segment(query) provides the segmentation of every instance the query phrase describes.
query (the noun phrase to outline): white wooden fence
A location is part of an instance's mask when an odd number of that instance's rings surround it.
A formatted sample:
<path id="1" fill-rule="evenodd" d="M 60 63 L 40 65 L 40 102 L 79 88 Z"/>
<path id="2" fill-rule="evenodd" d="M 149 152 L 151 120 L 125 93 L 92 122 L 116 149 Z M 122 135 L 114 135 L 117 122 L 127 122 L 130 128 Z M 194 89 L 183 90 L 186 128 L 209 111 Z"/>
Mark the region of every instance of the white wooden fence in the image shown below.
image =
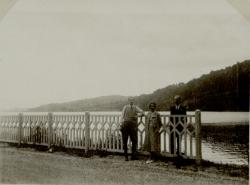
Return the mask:
<path id="1" fill-rule="evenodd" d="M 68 148 L 84 149 L 86 153 L 89 150 L 104 150 L 114 152 L 123 152 L 123 142 L 120 130 L 121 114 L 93 113 L 86 112 L 82 113 L 20 113 L 0 114 L 0 141 L 5 142 L 23 144 L 29 144 L 42 145 L 50 147 L 53 145 Z M 171 148 L 170 145 L 171 133 L 182 138 L 180 141 L 180 149 L 181 153 L 184 157 L 196 159 L 196 163 L 200 164 L 202 158 L 201 149 L 201 115 L 199 110 L 197 110 L 194 115 L 186 115 L 183 120 L 183 116 L 172 116 L 164 114 L 160 112 L 163 125 L 160 131 L 161 135 L 161 154 L 171 156 L 170 152 Z M 138 122 L 138 149 L 140 150 L 143 145 L 145 134 L 145 117 L 139 117 Z M 175 117 L 182 117 L 182 122 L 175 121 L 178 119 L 169 119 Z M 174 143 L 176 143 L 176 137 L 174 137 Z M 176 145 L 174 145 L 174 152 L 176 148 Z"/>

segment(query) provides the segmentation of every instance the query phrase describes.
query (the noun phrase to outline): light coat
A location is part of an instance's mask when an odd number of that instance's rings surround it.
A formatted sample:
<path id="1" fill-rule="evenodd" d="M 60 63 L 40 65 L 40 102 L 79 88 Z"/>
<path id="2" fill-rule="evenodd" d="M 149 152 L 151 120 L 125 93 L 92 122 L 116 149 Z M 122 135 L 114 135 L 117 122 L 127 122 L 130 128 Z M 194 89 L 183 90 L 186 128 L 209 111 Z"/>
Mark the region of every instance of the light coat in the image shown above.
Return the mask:
<path id="1" fill-rule="evenodd" d="M 149 152 L 160 152 L 160 134 L 159 132 L 162 125 L 161 119 L 159 113 L 155 111 L 156 112 L 149 112 L 146 117 L 145 128 L 145 135 L 144 150 L 148 151 Z"/>

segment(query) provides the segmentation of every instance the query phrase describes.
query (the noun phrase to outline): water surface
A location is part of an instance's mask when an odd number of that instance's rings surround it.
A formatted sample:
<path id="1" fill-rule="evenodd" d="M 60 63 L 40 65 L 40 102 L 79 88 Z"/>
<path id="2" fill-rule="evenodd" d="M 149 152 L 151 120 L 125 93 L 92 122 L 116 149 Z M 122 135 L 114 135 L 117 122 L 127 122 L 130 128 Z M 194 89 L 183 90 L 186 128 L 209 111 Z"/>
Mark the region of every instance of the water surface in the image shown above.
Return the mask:
<path id="1" fill-rule="evenodd" d="M 239 144 L 231 145 L 229 145 L 225 143 L 216 143 L 208 142 L 203 140 L 202 143 L 202 157 L 205 161 L 206 160 L 217 163 L 228 164 L 244 165 L 248 165 L 249 164 L 248 161 L 249 161 L 248 156 L 248 152 L 245 151 L 249 149 L 245 147 L 241 147 L 243 146 Z"/>

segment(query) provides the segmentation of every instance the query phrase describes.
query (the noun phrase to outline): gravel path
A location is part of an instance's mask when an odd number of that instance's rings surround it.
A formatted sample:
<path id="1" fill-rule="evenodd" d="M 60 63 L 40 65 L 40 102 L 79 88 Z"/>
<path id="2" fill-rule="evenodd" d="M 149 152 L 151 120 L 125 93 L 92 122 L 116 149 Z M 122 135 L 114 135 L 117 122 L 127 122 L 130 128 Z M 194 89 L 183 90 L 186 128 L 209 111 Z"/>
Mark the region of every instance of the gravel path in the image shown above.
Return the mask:
<path id="1" fill-rule="evenodd" d="M 50 153 L 44 152 L 40 152 L 30 148 L 19 148 L 13 147 L 0 143 L 0 183 L 23 184 L 104 184 L 150 184 L 154 185 L 159 184 L 169 185 L 173 184 L 188 185 L 192 184 L 193 185 L 213 185 L 248 184 L 248 180 L 237 177 L 229 177 L 224 175 L 220 175 L 212 170 L 209 172 L 189 170 L 177 169 L 170 163 L 158 162 L 146 165 L 144 160 L 125 162 L 122 156 L 110 156 L 103 158 L 96 156 L 89 158 L 74 156 L 61 152 Z"/>

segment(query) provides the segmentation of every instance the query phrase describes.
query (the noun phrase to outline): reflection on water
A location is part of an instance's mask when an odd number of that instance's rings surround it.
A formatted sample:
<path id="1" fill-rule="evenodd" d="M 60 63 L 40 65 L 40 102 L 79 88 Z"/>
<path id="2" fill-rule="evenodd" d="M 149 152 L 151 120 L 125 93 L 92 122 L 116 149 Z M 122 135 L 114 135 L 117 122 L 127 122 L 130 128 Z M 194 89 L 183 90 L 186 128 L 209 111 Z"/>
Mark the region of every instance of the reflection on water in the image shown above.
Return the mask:
<path id="1" fill-rule="evenodd" d="M 218 163 L 236 164 L 241 165 L 248 165 L 249 157 L 249 125 L 241 124 L 235 124 L 235 125 L 228 123 L 229 124 L 219 125 L 221 124 L 202 126 L 203 149 L 203 157 L 204 159 Z"/>
<path id="2" fill-rule="evenodd" d="M 206 139 L 202 140 L 202 158 L 205 160 L 220 164 L 227 164 L 244 165 L 248 165 L 249 155 L 248 149 L 248 145 L 240 144 L 236 144 L 221 142 L 216 142 L 209 140 L 204 140 Z M 195 156 L 196 153 L 195 148 L 195 138 L 192 138 L 192 152 Z M 187 156 L 190 156 L 190 144 L 191 143 L 187 142 Z M 166 149 L 168 153 L 169 151 L 169 141 L 167 140 L 165 141 L 166 145 Z M 183 138 L 181 145 L 182 151 L 185 151 L 184 139 Z M 162 141 L 161 144 L 161 150 L 163 151 L 164 146 Z M 189 141 L 189 138 L 186 139 Z"/>
<path id="3" fill-rule="evenodd" d="M 204 140 L 202 142 L 202 156 L 204 160 L 213 161 L 211 162 L 226 164 L 249 165 L 248 164 L 248 148 L 243 146 L 239 144 L 237 145 L 231 145 L 227 143 L 212 142 L 208 142 Z"/>

